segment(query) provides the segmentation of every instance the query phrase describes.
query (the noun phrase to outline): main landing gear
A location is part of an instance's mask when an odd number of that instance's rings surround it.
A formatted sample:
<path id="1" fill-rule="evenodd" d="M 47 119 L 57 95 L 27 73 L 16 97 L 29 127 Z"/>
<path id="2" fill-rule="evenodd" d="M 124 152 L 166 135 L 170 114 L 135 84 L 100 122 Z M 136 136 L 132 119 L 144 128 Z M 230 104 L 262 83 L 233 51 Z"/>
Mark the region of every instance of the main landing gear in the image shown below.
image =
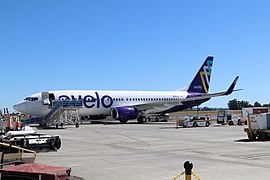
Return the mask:
<path id="1" fill-rule="evenodd" d="M 138 117 L 137 120 L 138 123 L 141 124 L 147 121 L 147 118 L 146 117 L 141 115 L 141 116 Z"/>

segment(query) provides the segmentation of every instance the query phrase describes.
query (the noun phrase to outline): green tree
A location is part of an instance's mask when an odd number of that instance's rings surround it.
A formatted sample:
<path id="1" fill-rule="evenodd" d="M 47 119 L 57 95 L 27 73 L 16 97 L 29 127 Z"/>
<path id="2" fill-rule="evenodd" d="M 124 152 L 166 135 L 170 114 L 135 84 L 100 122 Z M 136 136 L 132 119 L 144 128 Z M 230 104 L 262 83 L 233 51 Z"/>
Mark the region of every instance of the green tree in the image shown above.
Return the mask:
<path id="1" fill-rule="evenodd" d="M 228 103 L 228 108 L 231 110 L 241 110 L 242 108 L 251 107 L 253 106 L 247 101 L 245 101 L 241 100 L 243 101 L 239 101 L 236 99 L 232 99 L 234 100 L 230 100 Z"/>
<path id="2" fill-rule="evenodd" d="M 230 100 L 227 104 L 229 109 L 232 110 L 236 110 L 240 107 L 239 106 L 237 99 L 232 99 L 234 100 Z"/>
<path id="3" fill-rule="evenodd" d="M 240 109 L 248 107 L 252 107 L 252 105 L 247 101 L 242 101 L 244 100 L 240 101 L 236 101 L 238 102 L 238 109 Z"/>
<path id="4" fill-rule="evenodd" d="M 270 103 L 268 104 L 264 104 L 261 106 L 266 107 L 270 107 Z"/>
<path id="5" fill-rule="evenodd" d="M 261 104 L 260 103 L 256 101 L 254 104 L 254 107 L 261 107 Z"/>

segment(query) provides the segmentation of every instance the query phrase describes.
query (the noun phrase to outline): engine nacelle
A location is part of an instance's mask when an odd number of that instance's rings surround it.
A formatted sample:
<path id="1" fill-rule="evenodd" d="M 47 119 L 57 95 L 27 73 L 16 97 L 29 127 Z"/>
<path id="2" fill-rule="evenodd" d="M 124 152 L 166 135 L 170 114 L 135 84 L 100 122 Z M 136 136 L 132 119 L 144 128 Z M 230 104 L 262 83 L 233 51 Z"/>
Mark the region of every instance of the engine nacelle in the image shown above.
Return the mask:
<path id="1" fill-rule="evenodd" d="M 132 107 L 116 107 L 111 110 L 111 115 L 113 119 L 118 120 L 126 120 L 135 119 L 139 116 L 139 112 L 136 108 Z"/>

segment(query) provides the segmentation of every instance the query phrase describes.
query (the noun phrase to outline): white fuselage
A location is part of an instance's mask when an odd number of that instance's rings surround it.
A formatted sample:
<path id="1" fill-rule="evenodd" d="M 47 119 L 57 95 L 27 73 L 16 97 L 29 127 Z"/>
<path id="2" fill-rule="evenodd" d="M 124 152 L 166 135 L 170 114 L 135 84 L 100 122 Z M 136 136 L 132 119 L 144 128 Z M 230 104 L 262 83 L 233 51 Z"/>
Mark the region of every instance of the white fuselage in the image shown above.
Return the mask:
<path id="1" fill-rule="evenodd" d="M 186 91 L 115 91 L 75 90 L 64 90 L 62 91 L 49 91 L 49 93 L 54 95 L 55 100 L 82 100 L 83 104 L 82 108 L 80 110 L 80 115 L 88 115 L 92 116 L 97 115 L 102 115 L 109 116 L 111 108 L 126 106 L 137 106 L 141 104 L 149 104 L 149 107 L 147 108 L 147 112 L 152 113 L 161 112 L 173 107 L 169 102 L 180 100 L 186 98 L 188 94 Z M 24 100 L 24 101 L 14 105 L 14 109 L 26 114 L 37 116 L 43 116 L 47 114 L 51 110 L 48 105 L 43 105 L 43 100 L 42 93 L 38 93 L 32 95 Z M 160 104 L 164 104 L 161 106 L 156 106 L 155 103 Z M 165 104 L 168 103 L 168 105 Z"/>
<path id="2" fill-rule="evenodd" d="M 83 116 L 92 116 L 92 118 L 97 118 L 101 119 L 111 115 L 113 119 L 120 120 L 121 123 L 125 123 L 130 119 L 137 119 L 138 123 L 142 123 L 146 118 L 145 114 L 162 114 L 179 111 L 199 105 L 207 101 L 213 97 L 228 95 L 232 93 L 239 77 L 237 76 L 226 92 L 221 92 L 209 94 L 208 92 L 213 62 L 213 56 L 208 56 L 205 60 L 197 73 L 187 88 L 186 88 L 181 91 L 111 91 L 89 90 L 68 90 L 44 92 L 37 93 L 27 97 L 24 101 L 14 105 L 14 109 L 22 113 L 37 116 L 46 116 L 42 119 L 46 119 L 58 110 L 58 106 L 53 104 L 55 103 L 62 104 L 66 101 L 58 102 L 54 102 L 61 100 L 80 100 L 78 101 L 67 101 L 68 102 L 79 102 L 80 104 L 79 114 Z"/>

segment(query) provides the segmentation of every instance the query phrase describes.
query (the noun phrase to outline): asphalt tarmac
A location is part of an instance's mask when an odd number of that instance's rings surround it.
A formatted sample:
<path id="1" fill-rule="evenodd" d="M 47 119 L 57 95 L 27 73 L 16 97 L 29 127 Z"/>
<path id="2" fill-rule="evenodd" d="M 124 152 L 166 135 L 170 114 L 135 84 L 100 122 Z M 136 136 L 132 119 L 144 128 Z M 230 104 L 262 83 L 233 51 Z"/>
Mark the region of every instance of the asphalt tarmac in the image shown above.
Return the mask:
<path id="1" fill-rule="evenodd" d="M 240 180 L 269 179 L 270 173 L 270 141 L 260 141 L 250 142 L 243 130 L 245 126 L 217 126 L 190 128 L 181 128 L 175 129 L 175 122 L 170 122 L 139 124 L 129 122 L 125 124 L 116 123 L 98 124 L 84 124 L 77 128 L 73 126 L 67 126 L 63 129 L 57 129 L 37 130 L 43 132 L 54 135 L 60 135 L 62 140 L 62 148 L 57 152 L 44 152 L 38 153 L 37 159 L 36 163 L 60 166 L 71 167 L 72 171 L 71 175 L 87 180 L 93 179 L 98 180 L 110 179 L 111 180 L 169 180 L 184 171 L 183 164 L 188 160 L 192 162 L 194 167 L 193 169 L 201 180 Z"/>

